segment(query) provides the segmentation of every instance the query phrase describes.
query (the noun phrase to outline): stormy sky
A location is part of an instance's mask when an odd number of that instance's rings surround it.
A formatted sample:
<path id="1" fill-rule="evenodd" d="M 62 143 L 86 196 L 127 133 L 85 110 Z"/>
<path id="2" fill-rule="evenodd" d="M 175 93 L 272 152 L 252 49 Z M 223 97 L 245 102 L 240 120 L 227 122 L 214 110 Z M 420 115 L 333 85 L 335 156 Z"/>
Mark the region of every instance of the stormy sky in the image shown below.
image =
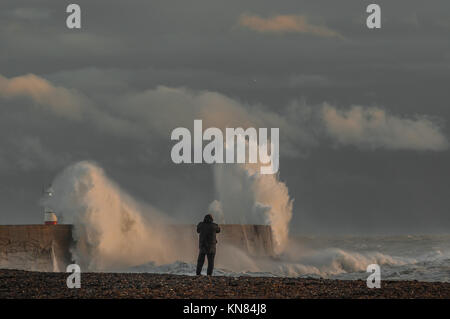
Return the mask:
<path id="1" fill-rule="evenodd" d="M 194 119 L 203 119 L 205 126 L 227 127 L 280 127 L 280 180 L 285 182 L 294 201 L 294 211 L 290 231 L 297 234 L 385 234 L 442 233 L 450 231 L 450 3 L 446 1 L 377 1 L 382 11 L 382 29 L 370 31 L 365 25 L 367 1 L 269 1 L 265 0 L 233 1 L 190 0 L 176 1 L 76 1 L 82 9 L 82 30 L 70 30 L 65 25 L 67 1 L 39 1 L 3 0 L 0 7 L 0 224 L 41 223 L 44 215 L 38 204 L 43 185 L 47 184 L 66 166 L 81 160 L 93 160 L 105 169 L 106 173 L 133 196 L 187 222 L 197 223 L 215 197 L 212 167 L 208 165 L 174 165 L 170 158 L 170 133 L 176 127 L 192 127 Z"/>

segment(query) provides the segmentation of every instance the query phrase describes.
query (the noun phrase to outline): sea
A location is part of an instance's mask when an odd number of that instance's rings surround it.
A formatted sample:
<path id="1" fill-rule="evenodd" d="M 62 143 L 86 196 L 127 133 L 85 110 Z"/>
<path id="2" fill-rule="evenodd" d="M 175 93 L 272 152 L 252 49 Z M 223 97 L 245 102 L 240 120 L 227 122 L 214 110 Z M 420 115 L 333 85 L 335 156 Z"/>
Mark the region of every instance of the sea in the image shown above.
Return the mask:
<path id="1" fill-rule="evenodd" d="M 243 264 L 241 270 L 222 268 L 219 261 L 214 273 L 216 275 L 240 277 L 239 276 L 293 277 L 351 280 L 366 280 L 370 274 L 367 269 L 369 265 L 377 263 L 380 267 L 382 280 L 412 280 L 432 282 L 450 282 L 450 235 L 403 235 L 401 236 L 372 236 L 368 237 L 354 236 L 339 236 L 329 237 L 301 236 L 290 238 L 290 244 L 284 253 L 279 256 L 270 258 L 254 258 L 252 265 L 246 268 Z M 195 275 L 195 263 L 177 261 L 173 263 L 158 265 L 150 262 L 145 264 L 120 270 L 124 272 L 144 272 L 189 275 Z M 218 252 L 218 259 L 220 259 L 220 252 Z"/>

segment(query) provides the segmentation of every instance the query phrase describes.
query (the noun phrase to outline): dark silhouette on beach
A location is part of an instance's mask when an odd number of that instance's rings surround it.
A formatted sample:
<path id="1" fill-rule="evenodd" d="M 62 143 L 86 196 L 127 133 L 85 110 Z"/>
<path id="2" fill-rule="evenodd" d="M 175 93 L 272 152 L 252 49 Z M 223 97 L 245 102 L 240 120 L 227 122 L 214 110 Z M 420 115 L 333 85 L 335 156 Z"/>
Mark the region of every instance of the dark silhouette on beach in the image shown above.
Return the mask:
<path id="1" fill-rule="evenodd" d="M 197 233 L 199 233 L 199 253 L 197 263 L 196 275 L 200 275 L 203 267 L 204 261 L 206 256 L 208 260 L 207 275 L 211 276 L 213 271 L 214 265 L 214 261 L 216 250 L 216 234 L 220 232 L 220 227 L 215 222 L 214 224 L 212 215 L 208 214 L 204 218 L 203 222 L 200 222 L 197 226 Z"/>

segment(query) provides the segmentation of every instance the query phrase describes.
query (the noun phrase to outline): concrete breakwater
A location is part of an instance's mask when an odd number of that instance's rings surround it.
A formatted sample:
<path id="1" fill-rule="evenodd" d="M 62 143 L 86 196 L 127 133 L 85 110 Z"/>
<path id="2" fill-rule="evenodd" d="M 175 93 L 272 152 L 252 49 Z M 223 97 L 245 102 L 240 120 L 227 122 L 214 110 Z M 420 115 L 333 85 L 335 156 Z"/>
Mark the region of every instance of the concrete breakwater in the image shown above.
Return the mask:
<path id="1" fill-rule="evenodd" d="M 10 268 L 39 271 L 64 271 L 71 258 L 70 249 L 72 242 L 72 225 L 0 225 L 0 268 Z"/>
<path id="2" fill-rule="evenodd" d="M 72 233 L 72 225 L 0 225 L 0 268 L 6 268 L 39 271 L 65 271 L 65 267 L 71 262 L 71 254 L 70 250 L 74 243 Z M 236 225 L 226 224 L 221 226 L 222 231 L 218 236 L 218 250 L 223 245 L 230 245 L 239 248 L 251 256 L 259 257 L 273 255 L 273 247 L 272 234 L 270 226 L 264 225 Z M 196 225 L 171 225 L 175 233 L 182 238 L 196 243 L 197 240 Z"/>

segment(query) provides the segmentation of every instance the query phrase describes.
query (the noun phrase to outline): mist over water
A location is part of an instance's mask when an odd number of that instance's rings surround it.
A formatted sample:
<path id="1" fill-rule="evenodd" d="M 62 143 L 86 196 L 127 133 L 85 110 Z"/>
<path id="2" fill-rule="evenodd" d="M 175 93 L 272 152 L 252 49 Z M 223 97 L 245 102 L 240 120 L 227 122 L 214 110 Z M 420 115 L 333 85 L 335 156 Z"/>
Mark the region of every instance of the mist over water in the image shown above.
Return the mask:
<path id="1" fill-rule="evenodd" d="M 274 175 L 259 175 L 257 166 L 243 165 L 216 165 L 213 170 L 217 199 L 211 203 L 210 210 L 219 222 L 230 223 L 271 225 L 276 257 L 253 257 L 233 246 L 220 245 L 218 249 L 215 275 L 246 276 L 314 276 L 349 279 L 363 279 L 367 277 L 366 269 L 369 264 L 376 263 L 382 265 L 382 274 L 393 279 L 408 279 L 449 281 L 450 265 L 450 238 L 428 239 L 426 247 L 421 241 L 398 237 L 395 243 L 389 238 L 368 239 L 352 238 L 346 240 L 315 238 L 290 238 L 288 232 L 290 220 L 292 216 L 293 201 L 289 196 L 287 186 Z M 73 260 L 81 266 L 82 271 L 109 271 L 170 273 L 194 275 L 197 252 L 197 242 L 192 236 L 174 235 L 173 225 L 177 223 L 167 214 L 146 203 L 138 202 L 106 176 L 102 168 L 92 162 L 84 161 L 68 167 L 57 176 L 53 182 L 55 196 L 45 200 L 42 204 L 60 214 L 65 223 L 73 224 L 75 245 L 71 251 Z"/>

